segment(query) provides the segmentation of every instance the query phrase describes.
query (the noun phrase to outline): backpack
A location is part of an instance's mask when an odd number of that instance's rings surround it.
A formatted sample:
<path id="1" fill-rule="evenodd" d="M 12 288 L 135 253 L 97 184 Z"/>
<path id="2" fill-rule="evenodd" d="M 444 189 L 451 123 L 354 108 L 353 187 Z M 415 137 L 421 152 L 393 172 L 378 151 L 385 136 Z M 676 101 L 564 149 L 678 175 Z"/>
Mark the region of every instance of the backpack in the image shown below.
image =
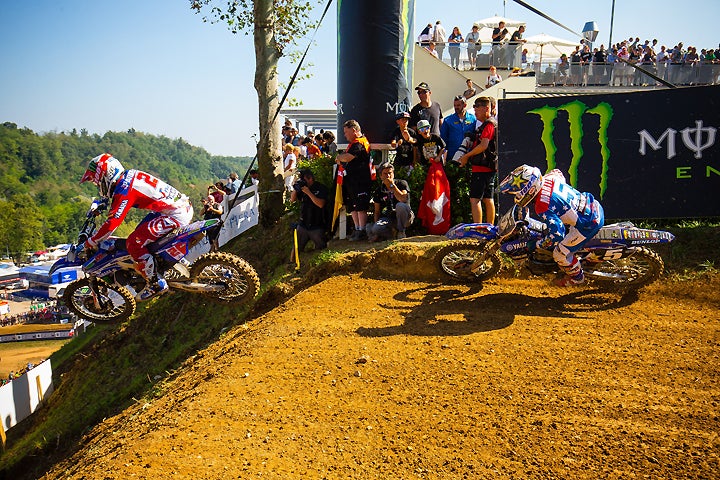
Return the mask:
<path id="1" fill-rule="evenodd" d="M 483 152 L 470 158 L 469 164 L 476 166 L 482 166 L 497 172 L 498 163 L 497 146 L 497 122 L 493 116 L 481 124 L 482 125 L 472 133 L 472 146 L 467 150 L 470 151 L 476 147 L 480 142 L 482 133 L 485 127 L 489 123 L 495 126 L 496 132 L 495 134 L 488 144 L 488 148 Z"/>

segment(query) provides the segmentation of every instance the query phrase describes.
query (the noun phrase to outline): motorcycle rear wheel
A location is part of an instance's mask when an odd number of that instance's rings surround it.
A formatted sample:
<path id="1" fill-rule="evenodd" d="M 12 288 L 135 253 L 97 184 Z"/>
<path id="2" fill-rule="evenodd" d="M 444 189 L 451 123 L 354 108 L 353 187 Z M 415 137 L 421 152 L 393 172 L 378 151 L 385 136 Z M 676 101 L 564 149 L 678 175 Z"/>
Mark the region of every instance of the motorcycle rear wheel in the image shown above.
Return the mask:
<path id="1" fill-rule="evenodd" d="M 486 245 L 475 240 L 456 240 L 441 248 L 437 253 L 435 257 L 436 266 L 439 271 L 461 282 L 476 282 L 486 280 L 496 275 L 499 271 L 501 267 L 501 260 L 497 253 L 487 256 L 481 266 L 473 272 L 470 268 L 476 261 L 480 254 L 484 252 Z"/>
<path id="2" fill-rule="evenodd" d="M 615 260 L 607 260 L 600 263 L 591 268 L 586 268 L 586 276 L 597 282 L 621 288 L 631 288 L 635 289 L 643 287 L 657 280 L 664 271 L 664 262 L 658 253 L 645 247 L 637 247 L 636 252 L 629 256 Z"/>
<path id="3" fill-rule="evenodd" d="M 260 287 L 259 277 L 253 267 L 245 260 L 235 255 L 224 252 L 213 252 L 202 255 L 192 264 L 190 274 L 191 279 L 196 282 L 214 285 L 221 285 L 225 287 L 221 290 L 203 293 L 204 296 L 223 302 L 243 303 L 254 298 Z"/>
<path id="4" fill-rule="evenodd" d="M 98 301 L 100 305 L 96 307 L 88 277 L 71 282 L 66 288 L 62 297 L 65 304 L 72 312 L 79 316 L 95 323 L 115 323 L 128 319 L 135 312 L 136 302 L 132 294 L 125 287 L 112 285 L 100 279 L 96 279 L 100 295 Z"/>

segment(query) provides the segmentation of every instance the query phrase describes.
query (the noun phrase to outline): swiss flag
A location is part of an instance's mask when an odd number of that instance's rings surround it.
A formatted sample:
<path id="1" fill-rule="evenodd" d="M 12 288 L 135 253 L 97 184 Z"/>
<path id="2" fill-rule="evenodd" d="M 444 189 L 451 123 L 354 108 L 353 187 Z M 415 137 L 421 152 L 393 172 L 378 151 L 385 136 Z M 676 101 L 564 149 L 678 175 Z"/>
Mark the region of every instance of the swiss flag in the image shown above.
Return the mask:
<path id="1" fill-rule="evenodd" d="M 418 213 L 418 218 L 420 218 L 423 226 L 427 228 L 429 234 L 438 235 L 443 235 L 449 230 L 451 221 L 450 210 L 450 185 L 441 163 L 432 161 L 430 165 L 420 202 Z"/>

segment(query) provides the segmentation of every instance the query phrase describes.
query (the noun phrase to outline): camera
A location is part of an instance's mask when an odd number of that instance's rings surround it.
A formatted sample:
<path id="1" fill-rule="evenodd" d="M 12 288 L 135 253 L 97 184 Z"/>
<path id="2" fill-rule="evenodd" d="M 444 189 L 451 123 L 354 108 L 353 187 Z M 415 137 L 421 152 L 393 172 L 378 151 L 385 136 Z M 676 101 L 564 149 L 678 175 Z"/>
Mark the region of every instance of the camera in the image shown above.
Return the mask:
<path id="1" fill-rule="evenodd" d="M 296 192 L 301 193 L 303 187 L 307 186 L 307 182 L 303 179 L 300 179 L 293 184 L 293 188 Z"/>

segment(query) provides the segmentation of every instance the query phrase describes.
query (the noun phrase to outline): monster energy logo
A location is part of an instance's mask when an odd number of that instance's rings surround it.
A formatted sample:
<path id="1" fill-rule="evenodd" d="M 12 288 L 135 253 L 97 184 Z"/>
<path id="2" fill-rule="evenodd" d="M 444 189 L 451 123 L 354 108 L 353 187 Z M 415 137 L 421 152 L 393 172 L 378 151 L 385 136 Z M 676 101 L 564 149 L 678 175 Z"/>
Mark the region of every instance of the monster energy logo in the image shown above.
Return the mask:
<path id="1" fill-rule="evenodd" d="M 541 140 L 545 148 L 548 171 L 556 168 L 555 156 L 557 151 L 554 139 L 555 121 L 560 111 L 566 112 L 568 116 L 570 147 L 572 155 L 570 166 L 568 171 L 570 184 L 576 188 L 578 180 L 578 169 L 584 154 L 582 143 L 584 134 L 583 117 L 586 114 L 598 115 L 599 119 L 598 138 L 602 160 L 602 165 L 600 177 L 600 197 L 602 198 L 606 190 L 610 150 L 608 146 L 608 130 L 614 111 L 610 104 L 603 102 L 592 108 L 577 99 L 573 101 L 556 107 L 545 106 L 526 112 L 540 116 L 543 126 Z"/>

